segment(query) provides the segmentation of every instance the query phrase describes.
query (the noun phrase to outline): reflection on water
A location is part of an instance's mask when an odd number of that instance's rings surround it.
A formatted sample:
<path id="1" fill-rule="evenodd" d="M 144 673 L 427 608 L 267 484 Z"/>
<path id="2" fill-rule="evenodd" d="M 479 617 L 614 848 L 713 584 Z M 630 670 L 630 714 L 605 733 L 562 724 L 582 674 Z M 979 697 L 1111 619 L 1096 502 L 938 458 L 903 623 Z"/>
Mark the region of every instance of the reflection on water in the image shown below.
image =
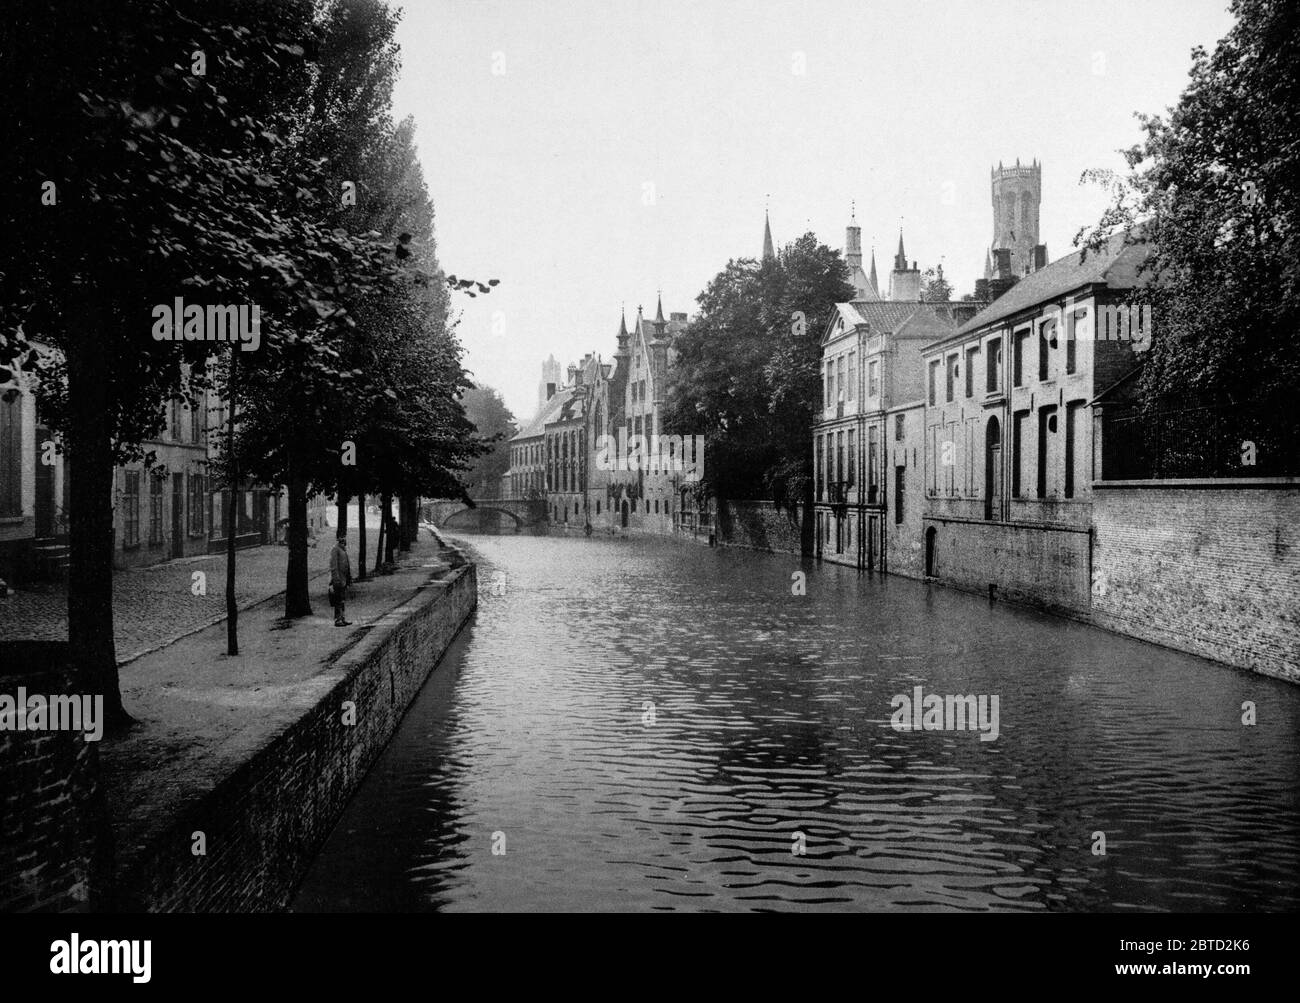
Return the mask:
<path id="1" fill-rule="evenodd" d="M 480 561 L 480 611 L 427 685 L 317 859 L 294 904 L 298 910 L 743 910 L 766 909 L 973 910 L 1256 910 L 1300 907 L 1299 691 L 1293 687 L 1072 623 L 901 578 L 870 577 L 789 557 L 671 543 L 518 536 L 464 538 Z M 890 727 L 891 697 L 923 692 L 999 696 L 999 738 L 980 742 L 978 731 L 898 731 Z M 791 572 L 807 571 L 807 596 L 791 596 Z M 1257 703 L 1258 726 L 1240 724 L 1245 700 Z"/>

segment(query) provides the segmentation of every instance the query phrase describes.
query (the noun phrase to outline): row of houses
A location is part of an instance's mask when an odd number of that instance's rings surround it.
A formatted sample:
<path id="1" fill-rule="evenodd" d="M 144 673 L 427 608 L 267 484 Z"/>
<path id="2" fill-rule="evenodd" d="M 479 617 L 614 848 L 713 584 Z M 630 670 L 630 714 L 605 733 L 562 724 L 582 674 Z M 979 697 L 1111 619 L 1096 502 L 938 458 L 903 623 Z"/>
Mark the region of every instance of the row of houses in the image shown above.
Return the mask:
<path id="1" fill-rule="evenodd" d="M 120 569 L 139 566 L 226 550 L 229 489 L 213 480 L 208 463 L 219 450 L 226 406 L 218 394 L 209 390 L 190 403 L 177 399 L 166 405 L 160 435 L 141 444 L 151 458 L 115 468 L 113 482 L 114 566 Z M 42 419 L 36 401 L 37 370 L 16 372 L 13 386 L 0 395 L 0 578 L 12 585 L 57 581 L 66 570 L 70 487 L 76 467 L 60 450 L 56 435 Z M 238 492 L 236 542 L 240 548 L 275 541 L 287 510 L 281 493 L 247 484 Z"/>
<path id="2" fill-rule="evenodd" d="M 544 501 L 551 526 L 586 531 L 672 533 L 683 524 L 683 511 L 694 513 L 694 490 L 704 452 L 694 450 L 695 442 L 664 436 L 662 413 L 669 375 L 676 358 L 672 340 L 686 326 L 686 313 L 664 315 L 660 296 L 654 320 L 646 320 L 640 307 L 631 329 L 621 317 L 615 352 L 609 362 L 593 352 L 567 369 L 567 382 L 558 383 L 559 371 L 552 358 L 544 366 L 538 413 L 509 441 L 510 466 L 501 486 L 506 498 Z M 653 441 L 664 438 L 664 455 L 650 457 L 648 446 L 636 447 L 638 438 Z M 627 444 L 636 457 L 631 463 L 619 461 Z"/>
<path id="3" fill-rule="evenodd" d="M 860 228 L 850 219 L 844 247 L 854 299 L 837 304 L 821 336 L 821 408 L 812 428 L 813 504 L 803 523 L 754 503 L 715 504 L 693 491 L 692 469 L 674 463 L 653 471 L 613 471 L 595 461 L 597 435 L 661 433 L 660 413 L 675 357 L 672 337 L 687 323 L 684 313 L 619 325 L 618 350 L 609 364 L 590 354 L 561 381 L 553 359 L 545 366 L 538 413 L 510 443 L 511 465 L 502 488 L 505 497 L 545 501 L 550 526 L 604 532 L 684 535 L 775 549 L 805 550 L 810 536 L 815 557 L 859 569 L 941 582 L 994 599 L 1016 601 L 1274 676 L 1300 682 L 1300 465 L 1294 443 L 1209 402 L 1176 402 L 1154 415 L 1135 406 L 1137 380 L 1158 319 L 1132 305 L 1148 250 L 1137 232 L 1118 234 L 1096 251 L 1074 251 L 1052 262 L 1038 236 L 1042 168 L 1018 163 L 991 170 L 993 236 L 973 295 L 934 302 L 900 241 L 885 288 L 878 281 L 874 250 L 864 266 Z M 764 257 L 773 254 L 769 225 L 764 228 Z"/>
<path id="4" fill-rule="evenodd" d="M 823 338 L 823 410 L 813 432 L 818 556 L 864 569 L 934 578 L 1075 613 L 1089 606 L 1092 483 L 1101 476 L 1094 444 L 1095 401 L 1136 370 L 1150 338 L 1150 315 L 1137 312 L 1131 325 L 1129 300 L 1137 283 L 1145 246 L 1121 233 L 1100 250 L 1086 255 L 1076 252 L 1025 273 L 993 301 L 966 319 L 954 304 L 854 302 L 840 305 Z"/>

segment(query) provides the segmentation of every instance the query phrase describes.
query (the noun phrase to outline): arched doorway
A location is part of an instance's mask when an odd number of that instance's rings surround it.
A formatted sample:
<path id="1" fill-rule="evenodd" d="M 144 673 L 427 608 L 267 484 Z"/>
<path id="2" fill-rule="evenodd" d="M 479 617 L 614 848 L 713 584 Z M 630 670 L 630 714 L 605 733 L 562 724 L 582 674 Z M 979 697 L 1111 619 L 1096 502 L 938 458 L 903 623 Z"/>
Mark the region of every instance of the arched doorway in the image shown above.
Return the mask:
<path id="1" fill-rule="evenodd" d="M 936 527 L 930 527 L 926 529 L 925 542 L 925 573 L 927 577 L 933 577 L 935 569 L 935 556 L 937 532 Z"/>
<path id="2" fill-rule="evenodd" d="M 1000 518 L 1001 506 L 1002 457 L 1000 435 L 1000 424 L 996 416 L 990 416 L 986 429 L 985 456 L 985 519 L 990 521 Z"/>

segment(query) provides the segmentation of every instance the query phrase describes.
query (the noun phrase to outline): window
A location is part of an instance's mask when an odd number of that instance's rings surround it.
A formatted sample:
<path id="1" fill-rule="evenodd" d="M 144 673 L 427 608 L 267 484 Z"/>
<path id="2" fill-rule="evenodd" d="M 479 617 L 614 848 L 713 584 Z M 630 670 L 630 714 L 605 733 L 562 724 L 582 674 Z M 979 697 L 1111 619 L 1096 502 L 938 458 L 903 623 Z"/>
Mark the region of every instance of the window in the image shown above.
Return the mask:
<path id="1" fill-rule="evenodd" d="M 1001 353 L 1001 338 L 994 338 L 989 341 L 986 368 L 986 391 L 992 393 L 1000 389 Z"/>
<path id="2" fill-rule="evenodd" d="M 1016 498 L 1021 497 L 1022 472 L 1025 453 L 1023 440 L 1025 436 L 1029 411 L 1019 411 L 1014 416 L 1013 438 L 1012 445 L 1012 496 Z"/>
<path id="3" fill-rule="evenodd" d="M 880 391 L 879 374 L 879 360 L 872 360 L 869 365 L 869 396 L 874 397 L 878 396 Z"/>
<path id="4" fill-rule="evenodd" d="M 1024 358 L 1027 344 L 1030 334 L 1029 328 L 1015 333 L 1013 365 L 1013 386 L 1019 387 L 1024 385 Z"/>
<path id="5" fill-rule="evenodd" d="M 845 390 L 844 361 L 844 357 L 840 356 L 836 361 L 836 377 L 838 392 L 837 401 L 844 396 Z"/>
<path id="6" fill-rule="evenodd" d="M 905 425 L 905 417 L 902 413 L 895 416 L 895 441 L 901 441 L 904 439 Z"/>
<path id="7" fill-rule="evenodd" d="M 856 352 L 850 351 L 848 354 L 848 375 L 847 398 L 850 401 L 855 400 L 856 388 Z"/>
<path id="8" fill-rule="evenodd" d="M 896 525 L 902 524 L 904 517 L 904 496 L 905 474 L 906 467 L 901 466 L 895 467 L 895 497 L 894 520 Z"/>
<path id="9" fill-rule="evenodd" d="M 21 504 L 22 434 L 21 421 L 23 396 L 15 393 L 9 401 L 0 394 L 0 516 L 18 516 L 22 514 Z"/>
<path id="10" fill-rule="evenodd" d="M 140 470 L 127 470 L 125 474 L 125 479 L 123 503 L 123 546 L 135 546 L 139 544 L 140 500 Z"/>
<path id="11" fill-rule="evenodd" d="M 204 485 L 204 475 L 191 472 L 189 476 L 189 531 L 191 535 L 202 535 L 204 531 L 204 511 L 203 507 Z"/>
<path id="12" fill-rule="evenodd" d="M 195 400 L 190 411 L 190 423 L 191 443 L 198 444 L 202 442 L 203 422 L 203 407 L 202 398 Z"/>
<path id="13" fill-rule="evenodd" d="M 844 431 L 839 431 L 836 436 L 836 475 L 835 480 L 841 483 L 844 479 L 845 466 L 844 459 Z"/>
<path id="14" fill-rule="evenodd" d="M 149 540 L 150 544 L 159 544 L 163 542 L 163 487 L 166 474 L 155 470 L 150 479 L 150 513 Z"/>
<path id="15" fill-rule="evenodd" d="M 1039 356 L 1038 377 L 1040 381 L 1049 379 L 1050 371 L 1050 349 L 1056 346 L 1056 326 L 1054 321 L 1049 321 L 1039 325 Z"/>
<path id="16" fill-rule="evenodd" d="M 598 517 L 601 513 L 601 502 L 597 499 L 596 506 L 596 513 Z"/>
<path id="17" fill-rule="evenodd" d="M 856 471 L 855 454 L 855 430 L 849 430 L 847 446 L 848 470 L 847 482 L 850 487 L 854 484 Z"/>
<path id="18" fill-rule="evenodd" d="M 826 481 L 824 467 L 824 438 L 819 435 L 815 437 L 816 447 L 816 458 L 814 474 L 815 478 L 818 482 L 817 487 L 817 500 L 825 500 L 825 487 Z"/>
<path id="19" fill-rule="evenodd" d="M 1066 350 L 1065 373 L 1070 374 L 1076 373 L 1077 357 L 1076 351 L 1077 343 L 1075 335 L 1078 316 L 1073 310 L 1067 321 L 1066 340 Z"/>
<path id="20" fill-rule="evenodd" d="M 967 349 L 965 353 L 965 396 L 968 398 L 973 397 L 975 392 L 975 365 L 979 352 L 979 347 L 975 346 Z"/>
<path id="21" fill-rule="evenodd" d="M 1049 454 L 1052 435 L 1056 432 L 1056 406 L 1045 406 L 1039 410 L 1039 418 L 1037 462 L 1036 496 L 1041 499 L 1047 497 L 1048 483 L 1047 477 L 1049 466 Z"/>
<path id="22" fill-rule="evenodd" d="M 948 355 L 945 360 L 946 402 L 952 402 L 954 399 L 954 385 L 956 377 L 958 355 L 955 353 Z"/>
<path id="23" fill-rule="evenodd" d="M 825 377 L 824 384 L 825 390 L 824 403 L 824 407 L 830 407 L 833 398 L 834 386 L 834 379 L 833 362 L 828 359 L 825 364 Z"/>
<path id="24" fill-rule="evenodd" d="M 935 406 L 937 402 L 937 390 L 938 382 L 939 360 L 933 360 L 929 365 L 928 402 L 930 406 Z"/>
<path id="25" fill-rule="evenodd" d="M 1075 497 L 1076 483 L 1087 478 L 1087 456 L 1079 448 L 1084 441 L 1084 421 L 1086 420 L 1085 401 L 1074 401 L 1067 404 L 1066 420 L 1065 461 L 1065 479 L 1064 494 L 1066 498 Z"/>
<path id="26" fill-rule="evenodd" d="M 877 500 L 877 446 L 878 430 L 873 425 L 868 431 L 868 451 L 866 460 L 867 468 L 868 496 L 868 504 L 875 504 Z"/>
<path id="27" fill-rule="evenodd" d="M 659 514 L 659 502 L 657 498 L 654 503 L 654 510 L 655 514 Z"/>

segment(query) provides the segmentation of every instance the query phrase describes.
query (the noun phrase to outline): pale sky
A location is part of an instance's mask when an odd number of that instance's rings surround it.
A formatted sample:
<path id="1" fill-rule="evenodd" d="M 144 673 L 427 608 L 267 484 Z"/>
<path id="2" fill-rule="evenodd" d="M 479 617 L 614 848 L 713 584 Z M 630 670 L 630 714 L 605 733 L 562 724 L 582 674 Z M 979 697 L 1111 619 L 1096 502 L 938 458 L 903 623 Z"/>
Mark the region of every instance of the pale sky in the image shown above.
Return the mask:
<path id="1" fill-rule="evenodd" d="M 811 229 L 822 242 L 842 250 L 852 200 L 867 253 L 873 241 L 883 286 L 902 224 L 907 254 L 922 270 L 941 262 L 958 296 L 972 291 L 992 235 L 989 171 L 998 161 L 1042 162 L 1041 234 L 1052 261 L 1069 251 L 1076 229 L 1097 219 L 1105 196 L 1077 182 L 1087 167 L 1123 167 L 1116 151 L 1140 140 L 1134 111 L 1162 112 L 1184 88 L 1193 45 L 1211 46 L 1232 26 L 1225 0 L 1062 0 L 983 2 L 904 0 L 406 0 L 399 36 L 404 67 L 395 92 L 395 114 L 415 116 L 419 151 L 435 209 L 440 261 L 449 273 L 502 283 L 477 301 L 455 293 L 466 364 L 476 380 L 498 388 L 521 423 L 534 413 L 542 360 L 552 352 L 563 366 L 591 350 L 612 357 L 621 304 L 652 314 L 660 287 L 666 311 L 696 312 L 695 297 L 730 258 L 760 255 L 765 203 L 778 246 Z"/>

